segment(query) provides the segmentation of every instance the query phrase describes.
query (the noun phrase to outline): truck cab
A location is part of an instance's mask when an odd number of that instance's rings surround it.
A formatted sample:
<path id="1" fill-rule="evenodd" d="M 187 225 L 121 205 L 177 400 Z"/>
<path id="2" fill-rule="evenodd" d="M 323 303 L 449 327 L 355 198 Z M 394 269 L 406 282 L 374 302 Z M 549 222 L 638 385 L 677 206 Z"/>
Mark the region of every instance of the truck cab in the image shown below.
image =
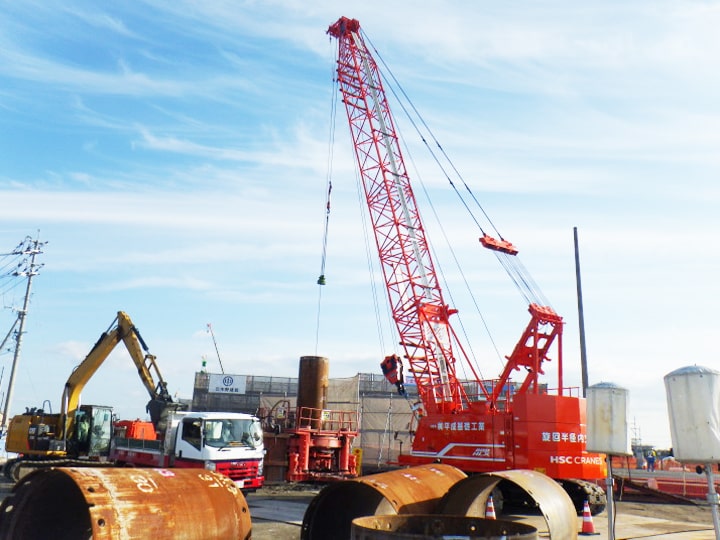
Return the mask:
<path id="1" fill-rule="evenodd" d="M 171 428 L 166 431 L 166 445 L 172 449 L 175 467 L 192 466 L 200 461 L 205 468 L 227 476 L 236 482 L 241 489 L 248 491 L 261 487 L 263 479 L 263 469 L 264 449 L 262 428 L 259 419 L 251 415 L 239 413 L 180 413 L 174 414 L 171 420 Z M 169 442 L 168 437 L 174 438 Z"/>
<path id="2" fill-rule="evenodd" d="M 231 479 L 245 492 L 253 491 L 264 485 L 263 464 L 265 452 L 261 424 L 258 418 L 249 414 L 222 412 L 196 412 L 172 411 L 167 416 L 164 432 L 156 433 L 153 423 L 149 422 L 123 420 L 116 423 L 110 458 L 121 465 L 188 468 L 203 468 L 225 475 Z"/>

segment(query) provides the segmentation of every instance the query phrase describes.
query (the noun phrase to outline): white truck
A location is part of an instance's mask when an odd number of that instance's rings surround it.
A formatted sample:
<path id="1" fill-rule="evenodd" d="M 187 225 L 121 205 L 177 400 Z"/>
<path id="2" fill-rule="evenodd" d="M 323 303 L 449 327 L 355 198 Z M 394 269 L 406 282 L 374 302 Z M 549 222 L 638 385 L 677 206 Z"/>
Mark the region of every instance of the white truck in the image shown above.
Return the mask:
<path id="1" fill-rule="evenodd" d="M 139 420 L 123 420 L 115 422 L 114 435 L 111 441 L 109 459 L 119 465 L 143 466 L 165 468 L 204 468 L 224 475 L 232 479 L 243 492 L 255 491 L 264 484 L 263 463 L 265 453 L 261 423 L 257 417 L 248 414 L 224 412 L 175 412 L 168 413 L 166 426 L 159 438 L 153 423 Z"/>

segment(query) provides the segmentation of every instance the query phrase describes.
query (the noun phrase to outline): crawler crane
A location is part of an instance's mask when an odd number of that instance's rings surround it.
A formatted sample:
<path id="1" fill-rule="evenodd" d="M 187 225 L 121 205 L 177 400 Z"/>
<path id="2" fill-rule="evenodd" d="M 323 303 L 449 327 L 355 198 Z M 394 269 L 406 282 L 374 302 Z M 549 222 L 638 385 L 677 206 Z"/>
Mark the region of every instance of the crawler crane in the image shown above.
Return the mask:
<path id="1" fill-rule="evenodd" d="M 424 410 L 417 425 L 410 452 L 400 455 L 400 464 L 415 465 L 433 462 L 449 463 L 469 473 L 514 469 L 533 469 L 558 480 L 569 494 L 580 512 L 587 500 L 594 514 L 603 510 L 606 504 L 604 492 L 594 481 L 606 477 L 604 456 L 586 452 L 586 401 L 562 385 L 562 318 L 551 308 L 533 300 L 529 305 L 530 320 L 497 379 L 482 380 L 449 322 L 456 311 L 445 303 L 435 269 L 377 65 L 365 42 L 358 20 L 343 17 L 330 26 L 327 33 L 338 40 L 337 80 L 342 94 L 391 309 L 406 360 Z M 510 243 L 483 233 L 481 245 L 512 262 L 518 250 Z M 556 345 L 558 381 L 555 391 L 540 383 L 544 362 L 550 361 L 552 345 Z M 460 361 L 475 380 L 460 380 L 455 369 Z M 517 383 L 511 380 L 512 373 L 523 370 L 526 377 Z M 507 504 L 516 493 L 503 492 Z"/>

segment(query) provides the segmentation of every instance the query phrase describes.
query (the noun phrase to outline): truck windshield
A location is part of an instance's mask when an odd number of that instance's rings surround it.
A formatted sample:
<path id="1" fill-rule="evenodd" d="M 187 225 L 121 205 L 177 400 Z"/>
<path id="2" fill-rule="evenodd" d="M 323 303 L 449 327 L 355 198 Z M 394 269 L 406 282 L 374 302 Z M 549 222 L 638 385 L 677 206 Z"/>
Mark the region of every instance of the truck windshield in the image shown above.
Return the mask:
<path id="1" fill-rule="evenodd" d="M 231 446 L 244 446 L 255 447 L 262 443 L 262 429 L 260 423 L 254 419 L 214 419 L 205 421 L 205 443 L 209 446 L 221 448 Z"/>

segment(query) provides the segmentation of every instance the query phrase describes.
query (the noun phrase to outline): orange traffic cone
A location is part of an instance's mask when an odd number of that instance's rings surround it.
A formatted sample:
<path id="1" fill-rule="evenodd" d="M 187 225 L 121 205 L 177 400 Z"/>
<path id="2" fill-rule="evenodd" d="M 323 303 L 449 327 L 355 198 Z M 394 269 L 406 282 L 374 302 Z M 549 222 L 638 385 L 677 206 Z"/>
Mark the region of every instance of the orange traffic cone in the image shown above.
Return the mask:
<path id="1" fill-rule="evenodd" d="M 600 533 L 596 532 L 594 526 L 588 502 L 587 499 L 584 503 L 583 512 L 583 516 L 582 527 L 579 535 L 585 536 L 588 535 L 599 535 Z"/>
<path id="2" fill-rule="evenodd" d="M 485 517 L 487 519 L 496 519 L 496 517 L 492 495 L 490 495 L 487 502 Z"/>

